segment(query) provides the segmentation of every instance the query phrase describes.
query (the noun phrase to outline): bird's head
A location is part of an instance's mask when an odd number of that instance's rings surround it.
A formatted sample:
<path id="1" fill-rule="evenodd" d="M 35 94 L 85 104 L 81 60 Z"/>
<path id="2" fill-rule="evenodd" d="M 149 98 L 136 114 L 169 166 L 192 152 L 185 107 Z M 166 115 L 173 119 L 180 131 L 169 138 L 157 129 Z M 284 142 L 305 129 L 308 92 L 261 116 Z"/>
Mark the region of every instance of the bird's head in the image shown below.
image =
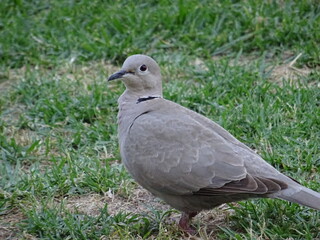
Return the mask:
<path id="1" fill-rule="evenodd" d="M 116 80 L 117 79 L 121 79 L 124 83 L 128 91 L 129 91 L 140 96 L 147 96 L 157 95 L 162 96 L 162 83 L 160 69 L 158 65 L 155 60 L 148 56 L 139 54 L 137 55 L 133 55 L 128 57 L 123 64 L 121 70 L 111 75 L 108 79 L 108 81 Z"/>

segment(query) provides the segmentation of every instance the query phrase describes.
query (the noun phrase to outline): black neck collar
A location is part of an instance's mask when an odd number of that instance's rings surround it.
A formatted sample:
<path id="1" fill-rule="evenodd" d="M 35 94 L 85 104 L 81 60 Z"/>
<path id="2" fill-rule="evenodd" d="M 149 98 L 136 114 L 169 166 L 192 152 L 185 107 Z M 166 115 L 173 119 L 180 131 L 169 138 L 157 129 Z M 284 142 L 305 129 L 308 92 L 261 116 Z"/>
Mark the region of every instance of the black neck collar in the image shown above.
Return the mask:
<path id="1" fill-rule="evenodd" d="M 146 97 L 142 97 L 138 98 L 137 102 L 135 103 L 139 104 L 138 103 L 150 100 L 157 98 L 160 98 L 160 96 L 144 96 Z"/>

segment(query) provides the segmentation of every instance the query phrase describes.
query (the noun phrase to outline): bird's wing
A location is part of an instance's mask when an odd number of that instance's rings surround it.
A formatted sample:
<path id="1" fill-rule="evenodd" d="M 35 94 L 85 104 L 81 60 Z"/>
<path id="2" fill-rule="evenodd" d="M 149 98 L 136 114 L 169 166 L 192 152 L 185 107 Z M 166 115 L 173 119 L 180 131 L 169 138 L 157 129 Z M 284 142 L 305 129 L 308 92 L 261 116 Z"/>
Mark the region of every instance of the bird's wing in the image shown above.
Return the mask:
<path id="1" fill-rule="evenodd" d="M 139 183 L 150 191 L 154 190 L 171 194 L 188 194 L 211 195 L 225 193 L 233 194 L 240 193 L 264 194 L 276 192 L 285 187 L 285 183 L 270 177 L 252 175 L 247 169 L 247 161 L 257 156 L 253 152 L 239 146 L 232 141 L 232 137 L 227 131 L 220 127 L 218 131 L 209 123 L 209 119 L 201 121 L 202 116 L 198 119 L 200 115 L 194 116 L 195 112 L 189 111 L 179 105 L 158 101 L 160 106 L 155 106 L 137 117 L 131 125 L 126 138 L 123 148 L 124 162 L 130 172 Z M 264 162 L 260 157 L 259 162 L 263 166 Z"/>

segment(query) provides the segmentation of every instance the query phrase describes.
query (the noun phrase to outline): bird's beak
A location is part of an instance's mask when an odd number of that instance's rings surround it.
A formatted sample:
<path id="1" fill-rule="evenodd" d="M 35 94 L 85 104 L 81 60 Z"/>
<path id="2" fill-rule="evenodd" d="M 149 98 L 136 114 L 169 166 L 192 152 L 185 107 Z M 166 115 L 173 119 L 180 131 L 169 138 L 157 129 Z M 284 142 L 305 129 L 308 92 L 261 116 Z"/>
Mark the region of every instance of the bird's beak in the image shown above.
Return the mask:
<path id="1" fill-rule="evenodd" d="M 108 79 L 108 81 L 116 80 L 117 79 L 122 78 L 127 72 L 128 74 L 128 72 L 124 70 L 121 70 L 111 75 Z"/>

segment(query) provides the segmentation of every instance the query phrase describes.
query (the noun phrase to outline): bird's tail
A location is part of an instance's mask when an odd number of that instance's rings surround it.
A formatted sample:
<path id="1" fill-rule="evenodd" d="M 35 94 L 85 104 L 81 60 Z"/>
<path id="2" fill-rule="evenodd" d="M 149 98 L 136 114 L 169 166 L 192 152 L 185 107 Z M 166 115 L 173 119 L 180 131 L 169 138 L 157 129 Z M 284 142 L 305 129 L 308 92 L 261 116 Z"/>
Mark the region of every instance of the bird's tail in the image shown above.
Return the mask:
<path id="1" fill-rule="evenodd" d="M 307 188 L 302 186 L 298 184 L 296 184 L 282 191 L 277 195 L 273 197 L 282 199 L 312 208 L 318 210 L 320 210 L 320 193 Z"/>

